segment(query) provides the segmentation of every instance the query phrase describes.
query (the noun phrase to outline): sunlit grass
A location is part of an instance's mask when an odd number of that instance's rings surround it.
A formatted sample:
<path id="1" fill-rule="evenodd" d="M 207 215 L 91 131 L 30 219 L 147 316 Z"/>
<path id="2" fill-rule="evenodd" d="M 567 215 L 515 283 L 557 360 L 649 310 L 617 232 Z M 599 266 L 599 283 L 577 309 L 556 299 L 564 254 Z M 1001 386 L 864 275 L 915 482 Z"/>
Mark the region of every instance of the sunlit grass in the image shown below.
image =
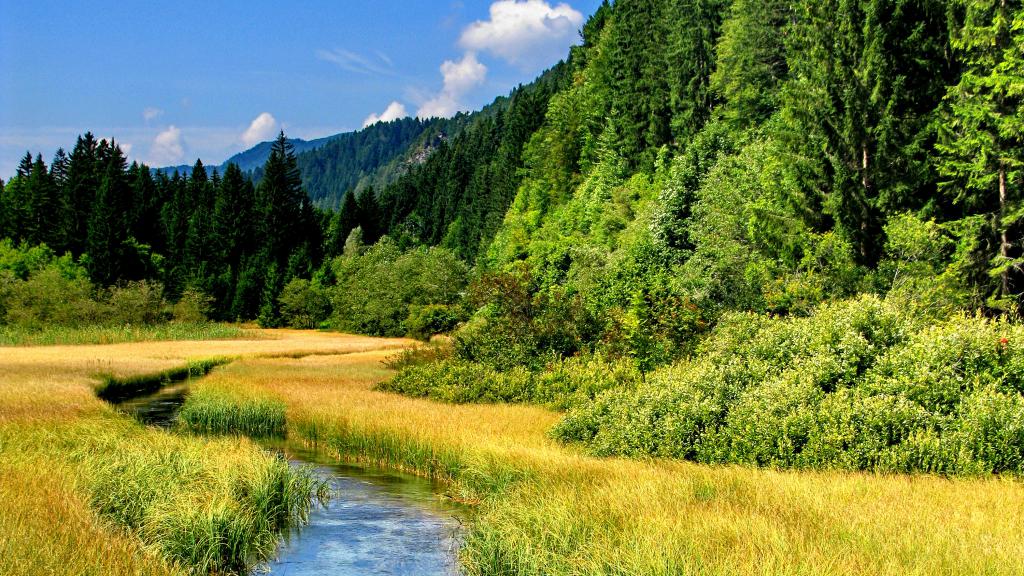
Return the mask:
<path id="1" fill-rule="evenodd" d="M 234 394 L 207 389 L 201 389 L 189 395 L 179 414 L 179 422 L 182 427 L 192 432 L 211 434 L 237 434 L 260 438 L 271 437 L 284 437 L 286 430 L 285 406 L 283 402 L 270 398 L 254 398 L 240 397 Z"/>
<path id="2" fill-rule="evenodd" d="M 1007 479 L 952 480 L 928 476 L 887 476 L 841 472 L 784 472 L 736 467 L 706 467 L 688 463 L 591 458 L 552 443 L 545 433 L 560 415 L 537 407 L 498 405 L 448 405 L 374 391 L 374 384 L 390 374 L 380 363 L 387 353 L 371 353 L 283 360 L 253 359 L 223 368 L 201 383 L 200 388 L 281 398 L 288 406 L 289 440 L 316 444 L 347 459 L 376 462 L 448 481 L 453 497 L 480 504 L 462 553 L 469 574 L 1017 574 L 1024 570 L 1024 483 Z"/>
<path id="3" fill-rule="evenodd" d="M 391 353 L 374 347 L 403 347 L 409 343 L 301 332 L 274 332 L 259 340 L 125 344 L 116 346 L 27 348 L 23 356 L 0 350 L 0 451 L 5 456 L 0 462 L 0 535 L 11 525 L 20 530 L 13 544 L 0 538 L 0 546 L 16 549 L 12 559 L 28 573 L 43 573 L 66 558 L 75 571 L 107 574 L 165 573 L 170 569 L 143 539 L 111 528 L 92 513 L 83 468 L 60 443 L 37 442 L 12 448 L 9 438 L 27 438 L 26 425 L 42 427 L 68 442 L 71 422 L 100 422 L 113 416 L 92 394 L 90 375 L 101 371 L 126 376 L 180 367 L 186 359 L 233 355 L 243 359 L 217 369 L 195 385 L 195 394 L 220 394 L 234 404 L 251 399 L 275 399 L 285 404 L 289 442 L 311 444 L 349 460 L 379 463 L 443 480 L 454 498 L 478 504 L 461 553 L 468 574 L 1024 574 L 1024 482 L 1002 479 L 951 480 L 927 476 L 888 476 L 833 472 L 782 472 L 735 467 L 707 467 L 686 463 L 592 458 L 554 443 L 546 435 L 560 414 L 534 406 L 448 405 L 375 391 L 373 386 L 393 373 L 381 363 Z M 69 524 L 72 535 L 49 534 L 39 526 L 70 506 L 79 519 Z M 205 443 L 208 452 L 247 450 L 248 441 L 230 437 Z M 115 561 L 96 549 L 108 537 Z M 53 496 L 62 499 L 56 513 L 42 506 Z M 33 483 L 39 469 L 50 481 Z M 36 454 L 37 467 L 24 454 Z"/>
<path id="4" fill-rule="evenodd" d="M 233 339 L 255 337 L 257 332 L 233 325 L 217 323 L 184 323 L 173 322 L 154 325 L 135 325 L 71 327 L 50 326 L 39 329 L 14 326 L 0 326 L 0 346 L 84 345 L 93 344 L 108 344 L 150 341 Z"/>
<path id="5" fill-rule="evenodd" d="M 103 372 L 125 380 L 179 370 L 194 358 L 343 353 L 384 346 L 401 347 L 406 342 L 289 331 L 262 331 L 255 340 L 149 342 L 95 346 L 56 346 L 0 349 L 0 574 L 154 574 L 207 573 L 212 567 L 224 574 L 267 555 L 276 544 L 279 530 L 300 519 L 314 485 L 248 439 L 230 437 L 214 440 L 148 429 L 119 414 L 94 395 L 95 375 Z"/>

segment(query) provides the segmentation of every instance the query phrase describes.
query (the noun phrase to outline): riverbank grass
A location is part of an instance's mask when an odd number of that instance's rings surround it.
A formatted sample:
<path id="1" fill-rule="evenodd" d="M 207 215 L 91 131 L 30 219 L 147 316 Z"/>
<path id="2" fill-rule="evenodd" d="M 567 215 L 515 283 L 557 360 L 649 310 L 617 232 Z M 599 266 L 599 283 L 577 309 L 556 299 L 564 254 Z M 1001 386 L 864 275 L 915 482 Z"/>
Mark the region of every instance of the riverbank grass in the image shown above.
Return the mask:
<path id="1" fill-rule="evenodd" d="M 284 403 L 271 397 L 249 398 L 236 394 L 201 387 L 188 396 L 179 414 L 179 423 L 185 429 L 193 433 L 214 434 L 231 434 L 244 435 L 257 438 L 284 437 L 286 430 L 286 408 Z"/>
<path id="2" fill-rule="evenodd" d="M 560 414 L 531 405 L 452 405 L 380 392 L 374 386 L 392 373 L 380 365 L 387 352 L 294 359 L 251 359 L 219 369 L 197 386 L 244 395 L 278 397 L 288 405 L 289 443 L 312 445 L 347 460 L 382 464 L 445 481 L 453 498 L 479 504 L 461 551 L 464 569 L 469 575 L 508 574 L 544 575 L 671 574 L 718 575 L 753 574 L 793 575 L 964 574 L 1008 575 L 1024 573 L 1024 482 L 999 477 L 950 479 L 926 475 L 881 475 L 851 472 L 778 471 L 737 466 L 712 467 L 677 461 L 601 459 L 556 444 L 546 435 Z"/>
<path id="3" fill-rule="evenodd" d="M 8 325 L 0 327 L 0 346 L 12 347 L 31 346 L 111 344 L 154 341 L 175 341 L 186 340 L 197 341 L 251 338 L 255 337 L 259 332 L 234 325 L 218 323 L 192 323 L 171 322 L 155 325 L 125 325 L 72 327 L 50 326 L 39 328 L 30 328 Z"/>

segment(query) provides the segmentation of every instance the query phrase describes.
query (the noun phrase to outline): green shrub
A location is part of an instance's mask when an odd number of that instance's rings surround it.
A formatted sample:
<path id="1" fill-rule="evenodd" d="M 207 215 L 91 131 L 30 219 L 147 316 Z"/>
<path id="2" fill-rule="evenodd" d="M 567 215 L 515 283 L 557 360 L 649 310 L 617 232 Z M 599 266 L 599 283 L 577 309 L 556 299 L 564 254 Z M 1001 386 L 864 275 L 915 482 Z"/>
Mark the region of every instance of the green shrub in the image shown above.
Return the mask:
<path id="1" fill-rule="evenodd" d="M 392 239 L 385 237 L 371 248 L 336 258 L 332 263 L 332 270 L 337 282 L 329 291 L 332 310 L 329 325 L 333 328 L 350 332 L 383 336 L 404 336 L 407 331 L 405 322 L 410 316 L 411 306 L 452 305 L 458 301 L 466 284 L 468 273 L 468 267 L 450 251 L 442 248 L 416 248 L 403 252 Z"/>
<path id="2" fill-rule="evenodd" d="M 630 361 L 613 361 L 597 356 L 592 356 L 550 362 L 543 371 L 531 372 L 521 367 L 501 372 L 486 364 L 447 359 L 437 362 L 406 367 L 390 381 L 378 386 L 382 390 L 453 403 L 489 402 L 528 403 L 541 404 L 557 409 L 563 409 L 593 399 L 606 390 L 635 387 L 640 379 L 639 370 Z"/>
<path id="3" fill-rule="evenodd" d="M 409 307 L 409 315 L 405 321 L 405 325 L 408 336 L 422 340 L 428 340 L 435 335 L 447 333 L 453 330 L 463 318 L 458 307 L 440 304 L 431 304 L 429 305 L 413 305 Z"/>
<path id="4" fill-rule="evenodd" d="M 454 351 L 450 340 L 446 338 L 438 338 L 425 345 L 403 349 L 396 354 L 386 359 L 381 363 L 386 367 L 393 370 L 398 370 L 443 361 L 452 358 Z"/>
<path id="5" fill-rule="evenodd" d="M 299 278 L 295 278 L 285 285 L 278 299 L 280 304 L 282 317 L 286 324 L 294 328 L 311 329 L 319 327 L 330 315 L 330 301 L 325 290 L 317 283 Z"/>
<path id="6" fill-rule="evenodd" d="M 921 471 L 948 474 L 1024 472 L 1024 327 L 1007 321 L 958 316 L 937 325 L 922 327 L 922 319 L 898 301 L 866 297 L 823 305 L 806 318 L 780 318 L 751 314 L 728 314 L 689 360 L 655 372 L 646 383 L 634 388 L 616 388 L 573 406 L 551 434 L 560 441 L 580 443 L 597 455 L 661 456 L 715 463 L 738 463 L 787 468 L 833 468 L 895 472 Z"/>
<path id="7" fill-rule="evenodd" d="M 108 323 L 111 315 L 109 306 L 96 300 L 93 286 L 84 275 L 69 276 L 57 266 L 49 266 L 31 274 L 27 280 L 13 282 L 7 285 L 4 293 L 5 323 L 33 328 L 56 325 L 67 326 L 94 325 Z"/>
<path id="8" fill-rule="evenodd" d="M 206 322 L 210 311 L 212 307 L 213 298 L 194 288 L 191 288 L 184 291 L 177 303 L 172 306 L 172 316 L 175 321 L 185 323 L 199 323 Z"/>
<path id="9" fill-rule="evenodd" d="M 981 472 L 1013 472 L 1024 475 L 1024 397 L 1019 393 L 1001 391 L 993 384 L 973 392 L 960 406 L 952 442 L 961 461 L 961 466 Z"/>
<path id="10" fill-rule="evenodd" d="M 165 304 L 162 296 L 163 290 L 162 284 L 144 281 L 138 281 L 111 288 L 108 300 L 111 310 L 111 322 L 116 324 L 129 325 L 136 325 L 155 324 L 164 320 Z"/>

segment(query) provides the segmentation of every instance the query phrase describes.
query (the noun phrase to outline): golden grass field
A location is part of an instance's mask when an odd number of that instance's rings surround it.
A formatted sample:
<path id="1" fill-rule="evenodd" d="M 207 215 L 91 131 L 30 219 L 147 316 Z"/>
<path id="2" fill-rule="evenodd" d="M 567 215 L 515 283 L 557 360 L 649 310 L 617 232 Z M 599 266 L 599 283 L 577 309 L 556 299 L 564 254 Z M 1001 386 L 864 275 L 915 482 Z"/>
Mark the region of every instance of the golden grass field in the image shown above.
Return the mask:
<path id="1" fill-rule="evenodd" d="M 556 444 L 545 435 L 559 414 L 537 407 L 497 405 L 448 405 L 375 391 L 374 385 L 391 374 L 380 362 L 410 342 L 291 331 L 268 331 L 251 340 L 0 349 L 0 573 L 158 574 L 172 571 L 136 540 L 112 531 L 98 520 L 78 491 L 74 474 L 50 448 L 14 441 L 33 428 L 68 434 L 90 422 L 119 417 L 93 396 L 90 377 L 99 371 L 126 375 L 161 371 L 190 359 L 237 355 L 241 360 L 217 369 L 195 387 L 286 402 L 290 443 L 314 443 L 347 459 L 373 461 L 445 480 L 452 496 L 479 505 L 462 554 L 469 574 L 1008 574 L 1024 574 L 1024 483 L 1013 479 L 953 480 L 924 476 L 882 476 L 848 473 L 783 472 L 733 467 L 714 468 L 679 462 L 595 459 Z M 224 440 L 218 450 L 247 449 L 248 442 Z M 139 436 L 164 433 L 137 428 Z M 59 522 L 65 531 L 46 530 Z"/>

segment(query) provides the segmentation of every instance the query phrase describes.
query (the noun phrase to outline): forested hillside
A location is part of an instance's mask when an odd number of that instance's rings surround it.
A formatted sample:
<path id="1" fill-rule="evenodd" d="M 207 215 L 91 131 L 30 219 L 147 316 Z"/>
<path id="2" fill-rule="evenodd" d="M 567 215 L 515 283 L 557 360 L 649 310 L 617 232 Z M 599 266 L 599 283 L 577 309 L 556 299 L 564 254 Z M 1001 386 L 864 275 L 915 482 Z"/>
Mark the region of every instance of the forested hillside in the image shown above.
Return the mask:
<path id="1" fill-rule="evenodd" d="M 282 135 L 254 185 L 236 166 L 210 176 L 151 176 L 146 167 L 127 166 L 116 145 L 82 137 L 69 157 L 59 153 L 50 166 L 29 155 L 2 193 L 3 237 L 68 253 L 99 287 L 143 279 L 160 282 L 169 299 L 191 290 L 211 296 L 214 317 L 419 336 L 456 328 L 451 358 L 402 373 L 393 389 L 455 401 L 528 401 L 572 409 L 555 435 L 602 454 L 663 455 L 704 461 L 900 470 L 1024 472 L 1024 353 L 1016 320 L 1022 287 L 1021 191 L 1024 161 L 1024 6 L 990 0 L 622 0 L 604 4 L 587 23 L 567 60 L 449 132 L 442 121 L 404 120 L 372 127 L 295 159 Z"/>

